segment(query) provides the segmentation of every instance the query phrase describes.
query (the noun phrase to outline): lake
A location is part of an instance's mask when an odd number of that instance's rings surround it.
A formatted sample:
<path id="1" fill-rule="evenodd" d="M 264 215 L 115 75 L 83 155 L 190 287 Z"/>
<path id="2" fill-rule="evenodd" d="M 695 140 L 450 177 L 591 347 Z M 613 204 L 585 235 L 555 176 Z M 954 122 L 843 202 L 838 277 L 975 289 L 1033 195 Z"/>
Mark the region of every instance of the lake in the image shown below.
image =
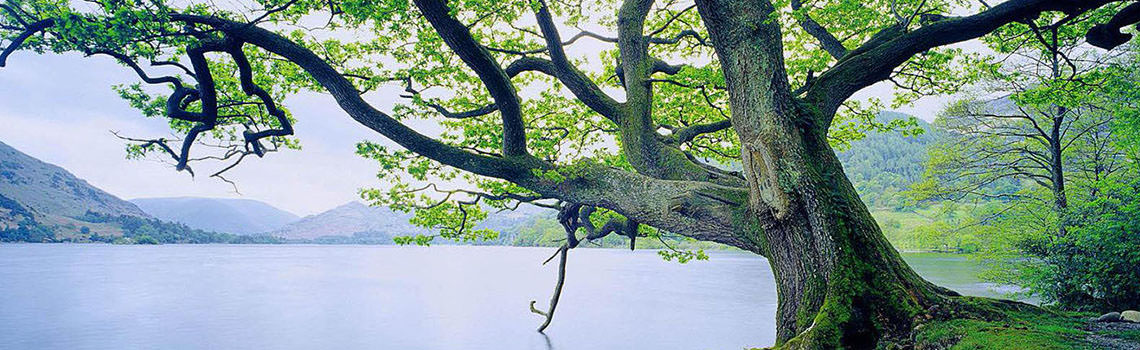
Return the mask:
<path id="1" fill-rule="evenodd" d="M 771 272 L 764 258 L 741 252 L 709 252 L 710 260 L 681 264 L 663 261 L 655 252 L 608 249 L 578 249 L 570 253 L 566 285 L 554 319 L 545 336 L 534 331 L 543 319 L 528 310 L 530 299 L 545 310 L 556 276 L 555 264 L 540 266 L 554 248 L 476 247 L 441 246 L 431 247 L 283 245 L 179 245 L 141 246 L 42 244 L 0 245 L 0 349 L 611 349 L 736 349 L 771 345 L 774 341 L 775 288 Z M 908 261 L 929 280 L 966 294 L 991 296 L 995 293 L 975 277 L 979 268 L 963 257 L 943 254 L 905 254 Z"/>

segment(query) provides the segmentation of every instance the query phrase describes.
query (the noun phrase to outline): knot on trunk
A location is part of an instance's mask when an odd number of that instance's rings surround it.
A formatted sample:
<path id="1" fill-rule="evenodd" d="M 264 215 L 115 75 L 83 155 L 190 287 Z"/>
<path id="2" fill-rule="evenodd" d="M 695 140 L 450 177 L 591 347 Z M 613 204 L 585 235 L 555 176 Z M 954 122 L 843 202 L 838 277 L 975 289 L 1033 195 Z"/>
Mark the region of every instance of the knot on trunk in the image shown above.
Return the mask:
<path id="1" fill-rule="evenodd" d="M 751 205 L 757 209 L 764 208 L 772 211 L 776 218 L 783 219 L 789 214 L 789 198 L 780 185 L 779 176 L 779 166 L 774 162 L 775 158 L 764 144 L 760 142 L 752 142 L 742 148 L 742 157 L 746 178 L 751 189 L 752 196 Z"/>

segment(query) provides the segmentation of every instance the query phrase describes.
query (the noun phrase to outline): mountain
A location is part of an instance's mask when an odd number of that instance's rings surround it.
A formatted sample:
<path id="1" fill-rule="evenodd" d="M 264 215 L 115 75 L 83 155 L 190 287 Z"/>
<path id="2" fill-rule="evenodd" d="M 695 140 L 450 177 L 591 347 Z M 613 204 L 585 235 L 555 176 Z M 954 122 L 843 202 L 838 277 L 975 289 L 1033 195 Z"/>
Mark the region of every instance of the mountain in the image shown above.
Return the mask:
<path id="1" fill-rule="evenodd" d="M 377 240 L 391 243 L 391 237 L 398 235 L 423 234 L 429 231 L 409 224 L 410 213 L 399 213 L 385 207 L 371 207 L 354 201 L 318 214 L 308 216 L 284 226 L 280 229 L 267 232 L 267 235 L 295 240 L 310 240 L 326 237 L 376 236 Z"/>
<path id="2" fill-rule="evenodd" d="M 130 200 L 145 212 L 159 219 L 184 224 L 192 228 L 210 231 L 247 235 L 276 230 L 300 218 L 296 215 L 259 201 L 244 199 L 185 197 L 174 198 L 144 198 Z"/>
<path id="3" fill-rule="evenodd" d="M 91 185 L 60 167 L 43 162 L 0 142 L 0 195 L 31 211 L 44 215 L 75 217 L 83 215 L 89 211 L 102 214 L 148 217 L 146 213 L 133 204 L 118 198 Z"/>
<path id="4" fill-rule="evenodd" d="M 315 215 L 308 216 L 275 231 L 267 232 L 266 235 L 293 240 L 309 240 L 321 243 L 356 243 L 391 244 L 394 236 L 421 234 L 430 234 L 429 230 L 412 225 L 408 221 L 412 214 L 396 212 L 386 207 L 373 207 L 354 201 Z M 553 217 L 551 211 L 529 205 L 522 205 L 515 211 L 490 212 L 487 218 L 475 227 L 496 230 L 504 235 L 494 242 L 482 242 L 489 244 L 503 244 L 511 242 L 513 236 L 525 225 L 540 217 Z"/>
<path id="5" fill-rule="evenodd" d="M 901 192 L 920 179 L 925 169 L 925 162 L 927 158 L 927 148 L 938 139 L 938 132 L 933 126 L 919 118 L 916 123 L 926 132 L 920 135 L 904 136 L 897 132 L 871 132 L 863 139 L 851 142 L 850 149 L 836 153 L 844 167 L 844 171 L 868 206 L 881 208 L 901 206 L 904 202 Z M 898 119 L 911 118 L 910 115 L 894 112 L 881 112 L 878 117 L 880 123 Z"/>
<path id="6" fill-rule="evenodd" d="M 277 243 L 281 241 L 270 237 L 247 237 L 192 229 L 184 225 L 166 222 L 152 218 L 135 205 L 94 187 L 61 168 L 38 160 L 0 142 L 0 242 L 99 242 L 129 244 L 186 243 Z"/>

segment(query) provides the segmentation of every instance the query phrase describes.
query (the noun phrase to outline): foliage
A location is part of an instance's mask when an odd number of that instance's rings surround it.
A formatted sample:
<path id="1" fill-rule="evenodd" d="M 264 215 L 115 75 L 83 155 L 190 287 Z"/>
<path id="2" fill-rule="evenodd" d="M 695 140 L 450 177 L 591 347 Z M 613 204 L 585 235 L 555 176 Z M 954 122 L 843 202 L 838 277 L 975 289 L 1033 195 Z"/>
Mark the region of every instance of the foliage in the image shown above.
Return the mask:
<path id="1" fill-rule="evenodd" d="M 223 37 L 200 24 L 188 24 L 170 14 L 212 16 L 266 26 L 311 51 L 348 78 L 354 88 L 366 94 L 397 84 L 405 90 L 391 111 L 395 120 L 423 122 L 444 144 L 480 154 L 494 155 L 503 148 L 502 114 L 493 110 L 457 119 L 454 114 L 486 108 L 493 99 L 476 72 L 464 68 L 460 58 L 413 3 L 406 1 L 359 2 L 279 1 L 238 2 L 230 6 L 200 3 L 183 4 L 160 1 L 93 1 L 88 7 L 52 0 L 13 2 L 11 11 L 0 11 L 3 39 L 15 38 L 22 24 L 34 19 L 55 21 L 53 26 L 23 42 L 20 49 L 42 52 L 78 52 L 88 55 L 110 55 L 131 69 L 155 78 L 174 78 L 191 87 L 197 69 L 189 53 Z M 185 151 L 190 146 L 212 152 L 193 161 L 222 160 L 217 176 L 252 153 L 248 133 L 287 129 L 297 121 L 286 108 L 282 119 L 267 113 L 267 101 L 243 92 L 241 68 L 249 68 L 248 77 L 279 105 L 291 94 L 304 90 L 322 91 L 324 87 L 296 64 L 254 45 L 241 46 L 249 67 L 243 67 L 236 56 L 214 55 L 205 60 L 216 86 L 218 120 L 203 134 L 194 133 L 195 121 L 170 117 L 170 130 L 198 138 L 140 139 L 128 137 L 127 157 L 173 157 L 180 167 L 190 160 Z M 459 240 L 494 239 L 492 233 L 468 229 L 455 218 L 477 221 L 477 207 L 460 203 L 485 194 L 483 202 L 502 207 L 535 194 L 509 182 L 471 174 L 428 157 L 371 141 L 362 141 L 357 152 L 378 162 L 385 189 L 361 191 L 368 202 L 416 211 L 416 224 L 440 232 L 436 235 Z M 648 54 L 682 67 L 674 73 L 652 73 L 654 93 L 649 116 L 653 129 L 666 138 L 687 127 L 723 123 L 730 117 L 724 78 L 699 13 L 693 5 L 662 1 L 651 8 L 643 26 L 662 42 L 648 46 Z M 530 155 L 562 167 L 588 163 L 630 170 L 631 164 L 619 147 L 605 147 L 628 137 L 628 127 L 598 114 L 552 76 L 525 71 L 511 77 L 518 89 Z M 850 49 L 870 39 L 875 32 L 901 25 L 911 30 L 924 24 L 919 15 L 975 7 L 964 0 L 912 1 L 834 2 L 775 2 L 775 17 L 786 34 L 787 74 L 798 85 L 808 85 L 808 77 L 836 63 L 797 22 L 808 17 L 832 29 Z M 548 57 L 544 40 L 531 19 L 538 2 L 465 1 L 448 3 L 451 15 L 503 66 L 520 57 Z M 962 75 L 970 55 L 953 48 L 937 48 L 907 60 L 891 79 L 900 88 L 889 106 L 900 106 L 920 96 L 954 91 L 969 79 Z M 887 103 L 877 101 L 847 101 L 834 122 L 827 139 L 840 148 L 873 132 L 897 131 L 909 135 L 923 132 L 912 118 L 881 122 L 874 117 Z M 609 14 L 619 10 L 613 2 L 590 1 L 574 3 L 548 2 L 561 26 L 578 28 L 604 41 L 620 27 Z M 676 148 L 702 161 L 732 167 L 740 161 L 739 142 L 732 128 L 722 128 L 676 142 Z M 606 90 L 623 89 L 618 47 L 569 52 L 569 58 L 589 83 Z M 120 96 L 147 117 L 168 117 L 167 90 L 139 84 L 115 86 Z M 263 139 L 271 150 L 300 148 L 292 132 Z M 190 113 L 211 112 L 198 100 L 177 101 Z M 406 243 L 428 244 L 432 236 L 405 239 Z M 444 186 L 465 188 L 459 196 Z M 315 27 L 308 22 L 318 17 L 324 19 Z M 193 68 L 164 70 L 157 66 Z M 443 197 L 452 203 L 435 205 Z"/>
<path id="2" fill-rule="evenodd" d="M 918 200 L 968 202 L 971 209 L 963 215 L 945 214 L 918 229 L 918 235 L 969 240 L 978 251 L 976 255 L 991 267 L 984 277 L 993 282 L 1013 284 L 1026 288 L 1024 292 L 1067 309 L 1099 309 L 1135 306 L 1135 301 L 1118 293 L 1136 293 L 1135 250 L 1140 241 L 1126 225 L 1135 224 L 1115 214 L 1126 212 L 1137 197 L 1129 178 L 1134 172 L 1127 141 L 1130 132 L 1119 125 L 1128 122 L 1135 85 L 1124 80 L 1132 63 L 1125 50 L 1103 52 L 1084 45 L 1087 28 L 1109 13 L 1094 10 L 1088 17 L 1051 25 L 1059 19 L 1053 15 L 1006 26 L 983 40 L 995 53 L 976 62 L 974 74 L 981 82 L 975 92 L 949 105 L 934 123 L 946 135 L 930 148 L 924 180 L 914 185 L 909 193 Z"/>
<path id="3" fill-rule="evenodd" d="M 1067 235 L 1060 237 L 1029 236 L 1013 242 L 1022 246 L 1019 252 L 1028 253 L 1029 258 L 1009 261 L 1004 281 L 1028 287 L 1030 292 L 1067 309 L 1103 311 L 1140 308 L 1140 269 L 1136 268 L 1140 262 L 1140 179 L 1126 183 L 1105 183 L 1102 189 L 1103 193 L 1094 200 L 1080 203 L 1065 220 L 1069 230 Z"/>
<path id="4" fill-rule="evenodd" d="M 36 222 L 32 217 L 26 217 L 18 223 L 16 227 L 6 227 L 0 231 L 0 242 L 53 242 L 55 238 L 53 231 L 48 227 Z"/>
<path id="5" fill-rule="evenodd" d="M 150 84 L 172 87 L 164 107 L 172 130 L 184 136 L 179 152 L 166 139 L 129 139 L 128 156 L 163 153 L 187 171 L 189 162 L 209 159 L 228 161 L 216 177 L 249 155 L 296 147 L 290 114 L 276 107 L 283 97 L 304 89 L 331 93 L 345 113 L 402 147 L 361 142 L 358 154 L 379 161 L 386 189 L 366 189 L 360 192 L 371 203 L 413 213 L 412 223 L 439 232 L 425 236 L 401 237 L 399 244 L 429 244 L 436 236 L 461 241 L 495 238 L 473 222 L 485 218 L 484 208 L 508 209 L 524 201 L 558 209 L 567 242 L 560 248 L 560 277 L 540 332 L 547 327 L 559 298 L 568 250 L 577 246 L 580 227 L 592 235 L 617 233 L 630 239 L 655 238 L 663 244 L 671 233 L 769 252 L 782 279 L 779 341 L 786 347 L 872 347 L 910 335 L 910 319 L 937 302 L 942 291 L 922 282 L 886 246 L 835 161 L 831 145 L 842 148 L 873 130 L 919 134 L 914 119 L 879 123 L 873 118 L 884 105 L 896 107 L 926 95 L 951 94 L 973 81 L 1010 82 L 1019 89 L 1009 99 L 1027 109 L 1014 126 L 994 128 L 982 124 L 947 122 L 984 131 L 1025 130 L 1041 114 L 1092 111 L 1087 89 L 1100 71 L 1087 72 L 1082 65 L 1093 56 L 1065 55 L 1082 64 L 1058 64 L 1058 52 L 1078 43 L 1082 33 L 1118 34 L 1120 17 L 1090 33 L 1092 24 L 1104 24 L 1124 6 L 1119 0 L 1082 5 L 1070 1 L 1008 1 L 994 6 L 969 0 L 699 1 L 240 1 L 228 4 L 98 0 L 74 4 L 63 0 L 9 1 L 0 16 L 0 37 L 24 50 L 111 55 Z M 1041 52 L 1038 40 L 1053 58 L 1051 77 L 996 70 L 1002 60 L 987 60 L 949 45 L 994 33 L 985 39 L 998 54 Z M 1004 165 L 1034 139 L 970 138 L 955 144 L 1000 153 L 981 165 Z M 136 85 L 117 90 L 145 115 L 160 115 L 163 97 Z M 404 89 L 390 114 L 370 104 L 364 95 L 394 82 Z M 850 100 L 858 91 L 884 81 L 895 84 L 891 100 Z M 150 78 L 138 64 L 171 65 L 187 56 L 193 69 L 184 67 L 173 76 Z M 1029 162 L 1013 161 L 1012 172 L 981 178 L 983 182 L 1016 178 L 1045 184 L 1044 174 L 1018 170 Z M 1064 175 L 1050 173 L 1056 210 L 1051 220 L 1057 226 L 1064 213 Z M 942 171 L 922 189 L 941 196 L 938 185 L 974 184 Z M 584 37 L 606 43 L 605 49 L 565 50 Z M 165 241 L 147 222 L 132 226 L 131 234 Z M 221 155 L 191 157 L 190 148 L 215 147 Z M 664 258 L 699 259 L 703 252 L 666 252 Z M 582 34 L 563 40 L 559 29 L 574 27 Z M 953 147 L 937 162 L 968 153 Z M 1046 136 L 1051 151 L 1068 141 Z M 1042 40 L 1040 28 L 1047 28 L 1052 40 Z M 963 9 L 976 15 L 947 17 Z"/>

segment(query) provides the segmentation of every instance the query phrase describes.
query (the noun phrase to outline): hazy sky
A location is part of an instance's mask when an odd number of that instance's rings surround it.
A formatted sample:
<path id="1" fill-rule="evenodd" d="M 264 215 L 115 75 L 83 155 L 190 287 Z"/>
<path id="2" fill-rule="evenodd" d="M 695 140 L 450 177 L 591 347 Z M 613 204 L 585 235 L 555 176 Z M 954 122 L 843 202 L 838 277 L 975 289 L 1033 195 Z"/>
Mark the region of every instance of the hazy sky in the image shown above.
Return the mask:
<path id="1" fill-rule="evenodd" d="M 79 55 L 38 55 L 28 52 L 19 52 L 10 57 L 7 68 L 0 68 L 0 140 L 41 160 L 61 166 L 94 185 L 122 198 L 182 196 L 227 197 L 261 200 L 300 215 L 314 214 L 358 198 L 357 189 L 364 187 L 384 187 L 374 176 L 376 168 L 373 162 L 354 155 L 355 143 L 366 139 L 381 141 L 382 137 L 352 120 L 325 94 L 308 93 L 291 97 L 285 102 L 297 119 L 296 131 L 304 150 L 275 153 L 260 159 L 248 159 L 226 177 L 239 183 L 240 195 L 226 183 L 201 175 L 194 179 L 184 172 L 175 172 L 171 165 L 153 160 L 126 160 L 123 143 L 110 133 L 115 130 L 127 136 L 158 137 L 169 135 L 165 120 L 144 118 L 111 90 L 111 85 L 136 82 L 138 78 L 126 68 L 105 57 L 84 58 Z M 926 99 L 902 111 L 930 120 L 946 99 Z M 382 109 L 388 109 L 396 97 L 392 94 L 372 94 L 370 100 Z M 888 96 L 890 89 L 880 85 L 863 91 L 859 96 Z"/>
<path id="2" fill-rule="evenodd" d="M 111 135 L 112 130 L 137 137 L 159 137 L 170 134 L 164 120 L 144 118 L 111 90 L 111 85 L 135 82 L 137 78 L 128 70 L 109 59 L 100 57 L 84 58 L 78 55 L 37 55 L 20 52 L 10 57 L 7 68 L 0 69 L 0 140 L 41 160 L 61 166 L 94 185 L 122 198 L 178 196 L 238 197 L 265 201 L 286 210 L 302 215 L 316 213 L 358 198 L 357 189 L 378 184 L 373 163 L 353 154 L 355 142 L 367 139 L 380 140 L 379 135 L 360 126 L 339 109 L 328 95 L 309 93 L 288 98 L 287 103 L 299 120 L 296 131 L 304 150 L 274 153 L 260 159 L 248 159 L 229 176 L 239 184 L 240 196 L 227 183 L 201 175 L 194 179 L 184 172 L 175 172 L 171 165 L 152 160 L 125 160 L 124 142 Z"/>

